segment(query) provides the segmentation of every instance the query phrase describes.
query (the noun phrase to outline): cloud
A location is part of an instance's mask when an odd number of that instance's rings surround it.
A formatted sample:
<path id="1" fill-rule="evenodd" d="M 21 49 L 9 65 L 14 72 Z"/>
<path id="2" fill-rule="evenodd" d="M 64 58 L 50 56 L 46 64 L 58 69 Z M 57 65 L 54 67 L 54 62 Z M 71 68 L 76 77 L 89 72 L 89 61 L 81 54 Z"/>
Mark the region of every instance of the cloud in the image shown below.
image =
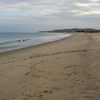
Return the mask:
<path id="1" fill-rule="evenodd" d="M 100 0 L 90 0 L 90 2 L 99 2 Z"/>
<path id="2" fill-rule="evenodd" d="M 31 0 L 1 0 L 0 3 L 0 10 L 1 14 L 5 16 L 5 13 L 9 12 L 9 16 L 25 16 L 40 17 L 38 16 L 45 17 L 57 17 L 53 15 L 60 15 L 65 16 L 69 15 L 69 14 L 73 16 L 74 15 L 92 15 L 90 14 L 95 15 L 99 15 L 100 13 L 100 2 L 99 2 L 100 0 L 86 0 L 82 1 L 78 0 L 58 0 L 60 1 L 56 0 L 55 1 L 53 0 L 33 0 L 35 1 Z"/>
<path id="3" fill-rule="evenodd" d="M 75 6 L 80 7 L 94 7 L 92 6 L 97 7 L 95 6 L 100 6 L 100 4 L 96 2 L 89 3 L 85 3 L 77 2 L 76 1 Z"/>
<path id="4" fill-rule="evenodd" d="M 8 3 L 4 2 L 8 0 L 3 0 L 5 1 L 1 1 L 0 6 L 0 12 L 4 11 L 5 12 L 9 12 L 7 11 L 14 13 L 16 13 L 16 17 L 18 12 L 19 14 L 20 12 L 20 15 L 24 13 L 22 12 L 27 12 L 25 13 L 29 15 L 29 14 L 33 16 L 45 16 L 55 14 L 61 13 L 65 10 L 67 11 L 68 6 L 67 8 L 66 4 L 67 2 L 64 0 L 58 0 L 60 1 L 56 0 L 55 1 L 51 0 L 45 0 L 43 1 L 39 0 L 35 1 L 37 0 L 32 1 L 34 0 L 27 1 L 27 0 L 23 2 L 22 1 L 22 0 L 19 2 L 16 0 L 9 0 L 9 1 Z"/>
<path id="5" fill-rule="evenodd" d="M 100 10 L 86 10 L 88 11 L 80 10 L 73 10 L 72 12 L 76 15 L 100 15 Z"/>
<path id="6" fill-rule="evenodd" d="M 7 25 L 16 26 L 20 25 L 25 27 L 25 24 L 27 27 L 27 25 L 31 27 L 39 26 L 39 30 L 40 28 L 51 27 L 63 27 L 68 26 L 73 27 L 74 25 L 77 26 L 81 26 L 83 24 L 84 26 L 89 25 L 91 25 L 87 23 L 92 17 L 96 18 L 96 17 L 100 16 L 100 0 L 0 0 L 0 25 Z M 99 22 L 100 21 L 98 18 L 97 22 Z M 90 16 L 91 18 L 89 18 Z M 92 15 L 94 16 L 91 16 Z"/>
<path id="7" fill-rule="evenodd" d="M 91 0 L 87 2 L 75 2 L 73 5 L 75 9 L 72 9 L 72 12 L 73 14 L 78 16 L 79 15 L 100 15 L 100 3 L 98 1 L 100 0 Z"/>

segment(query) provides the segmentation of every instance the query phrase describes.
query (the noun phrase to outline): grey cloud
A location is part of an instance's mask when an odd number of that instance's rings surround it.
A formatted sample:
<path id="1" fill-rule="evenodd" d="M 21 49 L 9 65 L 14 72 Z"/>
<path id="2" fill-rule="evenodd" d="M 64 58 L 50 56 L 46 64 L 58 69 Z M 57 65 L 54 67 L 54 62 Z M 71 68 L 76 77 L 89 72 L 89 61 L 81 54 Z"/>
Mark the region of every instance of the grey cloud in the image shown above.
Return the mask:
<path id="1" fill-rule="evenodd" d="M 92 19 L 94 19 L 98 17 L 100 17 L 100 0 L 0 0 L 0 25 L 11 26 L 15 27 L 16 26 L 22 26 L 26 28 L 27 26 L 31 27 L 26 30 L 31 30 L 31 32 L 34 28 L 34 30 L 47 29 L 59 28 L 74 27 L 82 27 L 93 26 L 98 27 L 100 19 L 98 18 L 95 23 Z M 33 29 L 29 29 L 32 28 L 33 26 Z M 98 25 L 96 23 L 97 21 Z M 37 25 L 38 27 L 38 28 L 36 27 Z M 92 13 L 92 18 L 91 16 Z M 96 24 L 93 24 L 94 23 Z M 22 29 L 23 31 L 23 28 Z"/>

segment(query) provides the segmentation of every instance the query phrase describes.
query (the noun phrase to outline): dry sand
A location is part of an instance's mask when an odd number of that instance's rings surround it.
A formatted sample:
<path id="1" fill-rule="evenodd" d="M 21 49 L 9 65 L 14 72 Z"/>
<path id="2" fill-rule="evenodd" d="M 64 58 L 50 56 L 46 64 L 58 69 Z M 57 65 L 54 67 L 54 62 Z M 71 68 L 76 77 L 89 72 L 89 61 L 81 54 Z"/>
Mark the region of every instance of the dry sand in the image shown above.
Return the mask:
<path id="1" fill-rule="evenodd" d="M 17 50 L 1 54 L 0 57 L 0 100 L 100 100 L 100 34 L 94 33 L 77 33 L 77 34 L 70 38 L 42 45 L 34 46 L 29 48 Z"/>

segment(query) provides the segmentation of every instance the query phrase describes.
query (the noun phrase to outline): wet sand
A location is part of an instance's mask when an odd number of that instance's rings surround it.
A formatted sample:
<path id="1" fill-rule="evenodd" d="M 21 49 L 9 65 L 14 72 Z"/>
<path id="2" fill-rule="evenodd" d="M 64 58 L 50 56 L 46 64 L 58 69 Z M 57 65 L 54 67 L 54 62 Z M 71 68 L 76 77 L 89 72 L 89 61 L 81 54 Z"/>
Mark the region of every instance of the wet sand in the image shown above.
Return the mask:
<path id="1" fill-rule="evenodd" d="M 73 37 L 62 39 L 62 40 L 42 45 L 35 46 L 28 48 L 12 51 L 0 54 L 0 100 L 100 100 L 100 33 L 78 33 L 73 36 Z"/>

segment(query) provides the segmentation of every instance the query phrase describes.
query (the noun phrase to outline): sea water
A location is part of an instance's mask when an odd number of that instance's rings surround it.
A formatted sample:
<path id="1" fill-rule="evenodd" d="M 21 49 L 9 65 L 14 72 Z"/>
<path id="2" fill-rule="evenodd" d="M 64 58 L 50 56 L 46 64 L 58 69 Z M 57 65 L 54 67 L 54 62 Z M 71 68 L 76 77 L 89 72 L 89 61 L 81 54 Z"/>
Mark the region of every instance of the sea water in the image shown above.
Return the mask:
<path id="1" fill-rule="evenodd" d="M 34 45 L 40 44 L 48 42 L 57 40 L 61 39 L 65 37 L 69 37 L 71 34 L 56 33 L 46 33 L 41 32 L 37 33 L 0 33 L 0 52 L 3 52 L 16 49 L 27 47 Z"/>

